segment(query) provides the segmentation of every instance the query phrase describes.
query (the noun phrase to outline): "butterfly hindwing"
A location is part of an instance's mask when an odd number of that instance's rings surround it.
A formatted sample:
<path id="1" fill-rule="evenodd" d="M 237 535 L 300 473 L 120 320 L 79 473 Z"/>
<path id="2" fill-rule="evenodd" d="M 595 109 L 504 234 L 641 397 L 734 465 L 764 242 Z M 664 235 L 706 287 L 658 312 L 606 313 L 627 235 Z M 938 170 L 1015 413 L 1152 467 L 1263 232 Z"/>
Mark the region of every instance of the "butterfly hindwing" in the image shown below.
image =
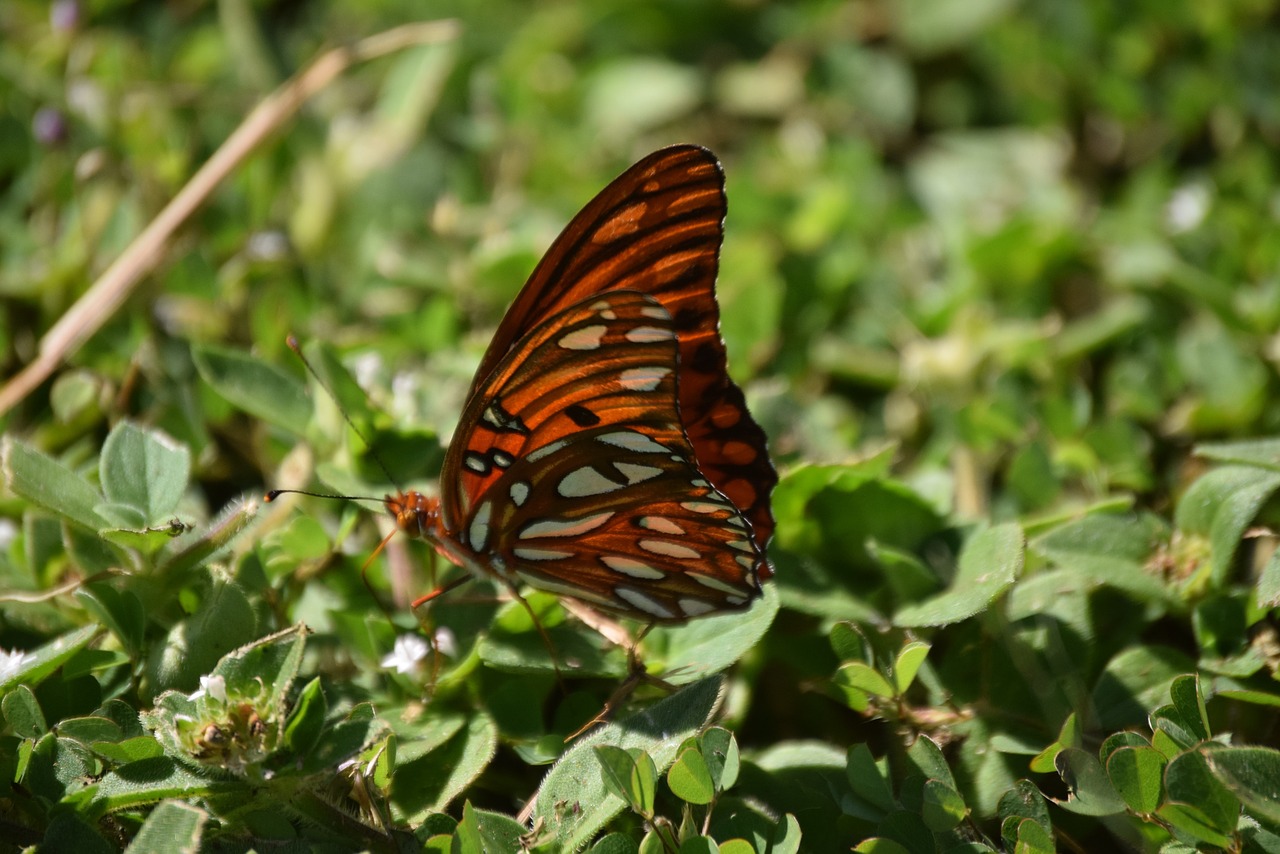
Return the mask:
<path id="1" fill-rule="evenodd" d="M 702 475 L 680 420 L 678 393 L 679 352 L 673 318 L 657 301 L 641 293 L 619 291 L 593 296 L 549 318 L 522 337 L 476 392 L 462 422 L 470 429 L 455 436 L 442 478 L 462 488 L 444 496 L 446 525 L 456 526 L 453 536 L 470 551 L 469 561 L 514 584 L 525 583 L 651 621 L 677 620 L 747 604 L 759 590 L 759 575 L 767 564 L 744 515 Z"/>

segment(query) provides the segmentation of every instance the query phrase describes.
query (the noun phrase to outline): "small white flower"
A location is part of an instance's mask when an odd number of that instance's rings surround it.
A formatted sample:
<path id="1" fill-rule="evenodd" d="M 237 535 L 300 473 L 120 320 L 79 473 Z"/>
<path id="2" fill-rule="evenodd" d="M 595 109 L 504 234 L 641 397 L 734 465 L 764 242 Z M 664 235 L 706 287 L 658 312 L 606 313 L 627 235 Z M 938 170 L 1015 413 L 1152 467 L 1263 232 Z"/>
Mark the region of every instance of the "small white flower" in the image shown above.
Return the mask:
<path id="1" fill-rule="evenodd" d="M 384 367 L 381 355 L 376 352 L 370 351 L 358 355 L 352 360 L 350 366 L 358 385 L 367 391 L 376 388 L 382 382 L 381 375 Z"/>
<path id="2" fill-rule="evenodd" d="M 0 549 L 7 549 L 17 536 L 18 532 L 18 528 L 15 522 L 8 518 L 0 519 Z"/>
<path id="3" fill-rule="evenodd" d="M 430 651 L 430 646 L 422 637 L 416 634 L 402 634 L 396 638 L 392 653 L 384 657 L 379 664 L 385 669 L 394 669 L 397 673 L 404 674 L 415 673 Z"/>
<path id="4" fill-rule="evenodd" d="M 225 679 L 221 676 L 200 676 L 200 688 L 189 696 L 190 700 L 195 701 L 207 696 L 217 701 L 225 704 L 227 699 Z"/>
<path id="5" fill-rule="evenodd" d="M 1165 208 L 1165 217 L 1167 226 L 1170 232 L 1176 234 L 1194 229 L 1203 221 L 1208 211 L 1211 199 L 1210 188 L 1203 183 L 1190 183 L 1177 188 L 1173 193 Z"/>
<path id="6" fill-rule="evenodd" d="M 17 675 L 30 659 L 29 654 L 24 651 L 16 650 L 10 652 L 0 649 L 0 683 L 6 682 Z"/>
<path id="7" fill-rule="evenodd" d="M 289 240 L 283 232 L 278 230 L 267 230 L 252 234 L 246 244 L 246 252 L 252 260 L 277 261 L 287 258 L 290 250 Z"/>
<path id="8" fill-rule="evenodd" d="M 441 627 L 436 629 L 433 635 L 434 647 L 440 654 L 451 658 L 456 656 L 457 650 L 457 644 L 455 635 L 449 628 Z"/>

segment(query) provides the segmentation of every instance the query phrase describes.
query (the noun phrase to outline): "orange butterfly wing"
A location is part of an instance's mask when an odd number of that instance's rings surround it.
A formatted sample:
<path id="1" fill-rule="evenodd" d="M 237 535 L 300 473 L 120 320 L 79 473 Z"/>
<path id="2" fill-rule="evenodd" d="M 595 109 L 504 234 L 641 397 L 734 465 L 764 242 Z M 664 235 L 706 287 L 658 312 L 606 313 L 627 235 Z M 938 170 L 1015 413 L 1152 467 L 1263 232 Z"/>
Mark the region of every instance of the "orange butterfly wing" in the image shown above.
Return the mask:
<path id="1" fill-rule="evenodd" d="M 723 172 L 714 154 L 698 145 L 677 145 L 654 152 L 629 168 L 586 205 L 552 244 L 507 312 L 483 358 L 472 385 L 472 397 L 487 385 L 496 365 L 535 324 L 591 296 L 622 290 L 638 291 L 656 300 L 671 316 L 678 339 L 680 417 L 701 473 L 749 519 L 754 539 L 762 548 L 772 536 L 774 522 L 768 498 L 778 479 L 767 454 L 767 438 L 747 410 L 742 392 L 727 375 L 725 348 L 719 334 L 719 308 L 714 294 L 726 207 Z"/>
<path id="2" fill-rule="evenodd" d="M 490 374 L 463 414 L 467 432 L 455 437 L 454 446 L 466 448 L 457 460 L 457 492 L 442 502 L 454 552 L 473 568 L 514 585 L 525 583 L 647 621 L 679 621 L 717 611 L 745 607 L 759 592 L 759 576 L 768 564 L 742 512 L 707 481 L 694 462 L 692 446 L 682 428 L 677 403 L 677 337 L 670 314 L 652 298 L 638 292 L 618 291 L 591 297 L 558 313 L 522 337 Z"/>

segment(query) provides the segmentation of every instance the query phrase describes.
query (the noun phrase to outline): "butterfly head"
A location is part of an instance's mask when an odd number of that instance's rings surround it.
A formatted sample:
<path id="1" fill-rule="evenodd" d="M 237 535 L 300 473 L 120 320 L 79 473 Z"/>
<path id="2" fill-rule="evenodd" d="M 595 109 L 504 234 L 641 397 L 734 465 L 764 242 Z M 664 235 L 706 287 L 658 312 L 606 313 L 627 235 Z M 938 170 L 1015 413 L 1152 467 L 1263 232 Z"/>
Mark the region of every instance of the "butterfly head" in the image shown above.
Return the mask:
<path id="1" fill-rule="evenodd" d="M 440 503 L 438 498 L 426 496 L 414 489 L 394 495 L 387 495 L 384 500 L 384 505 L 396 522 L 398 528 L 404 533 L 411 537 L 438 541 L 440 533 Z"/>

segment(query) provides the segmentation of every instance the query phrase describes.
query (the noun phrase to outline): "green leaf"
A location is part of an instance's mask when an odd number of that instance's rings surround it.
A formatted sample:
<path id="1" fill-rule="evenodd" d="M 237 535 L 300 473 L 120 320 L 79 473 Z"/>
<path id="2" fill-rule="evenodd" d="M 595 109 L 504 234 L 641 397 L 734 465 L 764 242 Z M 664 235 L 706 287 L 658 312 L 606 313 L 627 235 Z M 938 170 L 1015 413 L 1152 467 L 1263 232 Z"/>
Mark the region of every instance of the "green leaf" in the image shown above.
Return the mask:
<path id="1" fill-rule="evenodd" d="M 78 804 L 91 805 L 93 815 L 140 807 L 168 799 L 208 798 L 220 795 L 227 797 L 226 804 L 244 803 L 252 794 L 239 780 L 217 779 L 197 774 L 177 764 L 170 757 L 155 757 L 128 763 L 107 774 L 98 782 L 78 792 L 68 805 L 73 807 Z"/>
<path id="2" fill-rule="evenodd" d="M 57 727 L 58 734 L 63 737 L 74 739 L 88 746 L 92 747 L 101 742 L 114 743 L 123 740 L 123 732 L 118 724 L 104 717 L 94 716 L 81 716 L 62 720 Z"/>
<path id="3" fill-rule="evenodd" d="M 1227 849 L 1231 847 L 1233 840 L 1232 835 L 1222 831 L 1208 814 L 1195 805 L 1180 803 L 1165 803 L 1159 808 L 1157 815 L 1174 828 L 1204 845 Z"/>
<path id="4" fill-rule="evenodd" d="M 893 591 L 897 600 L 911 602 L 923 599 L 936 592 L 940 585 L 937 574 L 932 570 L 916 555 L 908 551 L 891 547 L 872 539 L 866 543 L 868 554 L 879 566 L 886 583 Z"/>
<path id="5" fill-rule="evenodd" d="M 877 764 L 868 747 L 864 744 L 858 744 L 849 749 L 846 768 L 848 780 L 854 795 L 880 811 L 880 815 L 866 817 L 878 820 L 897 808 L 885 770 Z"/>
<path id="6" fill-rule="evenodd" d="M 242 352 L 210 345 L 193 346 L 192 359 L 202 378 L 227 400 L 256 417 L 300 436 L 305 435 L 313 414 L 312 404 L 300 382 L 279 368 L 262 362 Z"/>
<path id="7" fill-rule="evenodd" d="M 1154 646 L 1132 646 L 1117 654 L 1106 666 L 1095 687 L 1092 698 L 1100 726 L 1117 729 L 1146 721 L 1149 711 L 1157 707 L 1168 694 L 1169 688 L 1174 679 L 1195 669 L 1195 664 L 1181 651 L 1166 647 Z"/>
<path id="8" fill-rule="evenodd" d="M 5 694 L 0 702 L 0 711 L 7 726 L 12 729 L 14 735 L 28 739 L 38 739 L 48 732 L 48 727 L 38 701 L 30 688 L 24 684 L 19 684 L 11 691 Z"/>
<path id="9" fill-rule="evenodd" d="M 1231 463 L 1264 468 L 1280 471 L 1280 439 L 1251 440 L 1201 443 L 1196 445 L 1193 450 L 1196 456 L 1222 463 Z"/>
<path id="10" fill-rule="evenodd" d="M 1081 815 L 1094 816 L 1116 815 L 1124 812 L 1128 806 L 1115 790 L 1102 768 L 1097 757 L 1090 753 L 1076 748 L 1066 748 L 1059 753 L 1056 762 L 1058 772 L 1073 792 L 1067 801 L 1054 800 L 1067 811 Z"/>
<path id="11" fill-rule="evenodd" d="M 93 624 L 74 630 L 30 652 L 23 654 L 19 663 L 5 668 L 5 678 L 0 683 L 0 696 L 5 694 L 13 687 L 19 684 L 35 687 L 92 641 L 101 630 L 100 626 Z"/>
<path id="12" fill-rule="evenodd" d="M 1168 802 L 1173 805 L 1195 808 L 1194 817 L 1205 822 L 1216 833 L 1229 834 L 1236 828 L 1241 803 L 1238 798 L 1212 774 L 1208 762 L 1209 751 L 1201 752 L 1189 751 L 1170 760 L 1165 773 L 1165 788 Z"/>
<path id="13" fill-rule="evenodd" d="M 1271 555 L 1259 574 L 1255 589 L 1255 594 L 1258 606 L 1267 609 L 1273 609 L 1280 605 L 1280 550 L 1275 550 Z"/>
<path id="14" fill-rule="evenodd" d="M 1107 756 L 1105 765 L 1108 776 L 1116 790 L 1133 812 L 1139 815 L 1153 814 L 1162 802 L 1163 774 L 1166 763 L 1165 757 L 1152 747 L 1120 747 Z"/>
<path id="15" fill-rule="evenodd" d="M 688 803 L 696 805 L 707 805 L 715 799 L 716 788 L 710 772 L 700 750 L 693 748 L 689 748 L 682 751 L 677 757 L 667 775 L 668 784 L 675 795 Z"/>
<path id="16" fill-rule="evenodd" d="M 256 500 L 234 502 L 225 509 L 220 518 L 195 541 L 163 562 L 157 573 L 161 578 L 184 580 L 187 573 L 199 566 L 228 545 L 241 533 L 246 530 L 258 513 L 260 506 Z"/>
<path id="17" fill-rule="evenodd" d="M 95 753 L 109 759 L 118 764 L 122 764 L 163 755 L 164 747 L 152 736 L 137 736 L 113 743 L 103 742 L 95 742 L 91 746 Z"/>
<path id="18" fill-rule="evenodd" d="M 802 835 L 800 826 L 796 818 L 788 812 L 779 822 L 770 842 L 769 854 L 797 854 L 801 851 Z"/>
<path id="19" fill-rule="evenodd" d="M 451 738 L 442 745 L 419 758 L 408 762 L 402 760 L 396 769 L 391 796 L 397 811 L 410 823 L 420 823 L 428 813 L 442 810 L 465 790 L 488 766 L 496 752 L 498 744 L 497 728 L 488 715 L 476 714 Z"/>
<path id="20" fill-rule="evenodd" d="M 475 809 L 468 800 L 463 806 L 462 819 L 455 830 L 456 842 L 461 844 L 460 851 L 481 854 L 485 852 L 517 851 L 522 849 L 521 840 L 527 829 L 509 816 L 498 813 Z"/>
<path id="21" fill-rule="evenodd" d="M 899 810 L 888 815 L 876 828 L 876 833 L 905 847 L 909 851 L 918 852 L 928 851 L 933 845 L 933 833 L 923 824 L 920 813 L 903 810 Z"/>
<path id="22" fill-rule="evenodd" d="M 859 854 L 913 854 L 911 849 L 894 840 L 882 838 L 871 838 L 862 841 L 852 849 Z"/>
<path id="23" fill-rule="evenodd" d="M 526 631 L 512 632 L 498 625 L 481 639 L 478 648 L 480 659 L 492 669 L 511 674 L 540 674 L 555 675 L 560 669 L 575 677 L 625 677 L 627 664 L 624 651 L 619 646 L 599 644 L 599 637 L 575 624 L 564 624 L 545 628 L 546 638 L 530 624 Z M 520 603 L 512 603 L 512 607 L 524 612 Z"/>
<path id="24" fill-rule="evenodd" d="M 709 728 L 698 737 L 701 752 L 706 764 L 716 791 L 721 792 L 732 788 L 738 777 L 740 766 L 739 752 L 737 742 L 732 733 L 723 727 L 714 726 Z"/>
<path id="25" fill-rule="evenodd" d="M 1174 680 L 1170 687 L 1170 694 L 1174 706 L 1178 711 L 1181 719 L 1189 728 L 1197 741 L 1209 740 L 1210 734 L 1208 715 L 1199 686 L 1198 675 L 1190 674 Z"/>
<path id="26" fill-rule="evenodd" d="M 243 659 L 250 661 L 249 668 L 260 666 L 260 647 L 273 645 L 280 634 L 269 639 L 253 640 L 259 633 L 256 614 L 245 590 L 238 583 L 214 583 L 208 590 L 200 608 L 190 617 L 175 624 L 169 633 L 162 648 L 148 659 L 157 688 L 191 688 L 202 674 L 238 675 L 242 679 Z M 245 693 L 256 689 L 237 685 L 233 690 Z M 286 630 L 283 635 L 294 635 L 289 642 L 297 641 L 295 630 Z M 290 674 L 283 684 L 285 691 L 294 674 Z M 280 682 L 268 681 L 264 684 L 280 687 Z"/>
<path id="27" fill-rule="evenodd" d="M 1104 765 L 1108 762 L 1110 757 L 1113 752 L 1123 747 L 1138 748 L 1150 747 L 1150 742 L 1139 733 L 1128 731 L 1123 731 L 1107 737 L 1099 750 L 1099 756 Z"/>
<path id="28" fill-rule="evenodd" d="M 922 735 L 917 737 L 907 751 L 907 757 L 911 766 L 919 775 L 927 780 L 939 780 L 952 789 L 957 787 L 950 768 L 939 746 L 927 736 Z"/>
<path id="29" fill-rule="evenodd" d="M 768 630 L 778 611 L 780 598 L 776 584 L 765 584 L 763 594 L 747 611 L 709 616 L 677 626 L 659 627 L 646 636 L 646 647 L 651 643 L 657 648 L 665 650 L 663 679 L 673 685 L 686 685 L 728 668 L 758 644 Z"/>
<path id="30" fill-rule="evenodd" d="M 906 692 L 914 680 L 919 669 L 925 660 L 931 647 L 926 643 L 914 641 L 907 644 L 900 650 L 896 659 L 893 674 L 895 691 L 893 695 L 900 695 Z"/>
<path id="31" fill-rule="evenodd" d="M 51 512 L 92 532 L 113 525 L 96 510 L 103 499 L 94 487 L 61 463 L 10 436 L 5 436 L 0 439 L 0 466 L 6 487 L 14 493 Z"/>
<path id="32" fill-rule="evenodd" d="M 160 431 L 143 429 L 127 421 L 121 421 L 109 434 L 103 446 L 100 464 L 100 473 L 104 494 L 109 500 L 133 507 L 142 513 L 144 525 L 155 525 L 173 512 L 185 491 L 190 471 L 190 455 L 189 450 Z"/>
<path id="33" fill-rule="evenodd" d="M 1192 749 L 1203 740 L 1197 734 L 1197 727 L 1185 720 L 1181 712 L 1172 705 L 1167 705 L 1153 711 L 1150 716 L 1150 724 L 1155 734 L 1163 734 L 1179 747 L 1179 751 Z"/>
<path id="34" fill-rule="evenodd" d="M 146 611 L 137 596 L 128 588 L 120 589 L 109 583 L 91 583 L 76 591 L 75 596 L 85 607 L 96 615 L 130 653 L 136 654 L 141 650 L 147 621 Z"/>
<path id="35" fill-rule="evenodd" d="M 951 830 L 960 824 L 965 818 L 968 812 L 963 797 L 950 785 L 937 779 L 925 781 L 921 817 L 926 827 L 936 833 Z"/>
<path id="36" fill-rule="evenodd" d="M 942 626 L 962 620 L 981 612 L 998 596 L 1010 587 L 1023 569 L 1024 543 L 1021 528 L 1012 522 L 980 530 L 966 544 L 960 556 L 957 572 L 949 590 L 922 602 L 899 609 L 893 618 L 896 625 L 907 627 Z"/>
<path id="37" fill-rule="evenodd" d="M 1014 786 L 1001 796 L 998 807 L 998 814 L 1007 822 L 1011 820 L 1019 822 L 1029 820 L 1039 825 L 1047 838 L 1052 838 L 1053 828 L 1047 803 L 1044 796 L 1034 784 L 1024 779 L 1016 782 Z M 1007 844 L 1009 839 L 1005 836 Z"/>
<path id="38" fill-rule="evenodd" d="M 594 748 L 599 760 L 603 783 L 612 794 L 625 800 L 632 811 L 646 819 L 653 819 L 657 772 L 653 762 L 644 751 L 637 748 L 625 749 L 603 743 Z"/>
<path id="39" fill-rule="evenodd" d="M 1226 466 L 1207 472 L 1190 486 L 1179 501 L 1175 516 L 1176 526 L 1184 532 L 1208 537 L 1210 544 L 1212 580 L 1215 587 L 1221 586 L 1227 578 L 1244 530 L 1255 519 L 1261 506 L 1280 486 L 1280 472 L 1242 466 Z"/>
<path id="40" fill-rule="evenodd" d="M 869 665 L 855 661 L 840 667 L 832 678 L 838 688 L 849 688 L 879 697 L 890 698 L 895 696 L 894 687 L 886 678 Z"/>
<path id="41" fill-rule="evenodd" d="M 836 656 L 843 661 L 858 660 L 868 660 L 867 651 L 869 647 L 860 629 L 856 624 L 848 622 L 837 622 L 832 628 L 829 635 L 829 639 L 831 647 Z"/>
<path id="42" fill-rule="evenodd" d="M 723 680 L 717 676 L 688 686 L 655 704 L 643 712 L 604 726 L 578 739 L 546 776 L 538 790 L 534 821 L 540 819 L 555 836 L 556 844 L 564 851 L 584 845 L 624 808 L 624 801 L 606 790 L 600 776 L 600 766 L 594 750 L 595 745 L 611 745 L 621 748 L 639 748 L 649 756 L 659 772 L 665 771 L 674 760 L 680 745 L 703 728 L 719 705 Z M 557 813 L 556 803 L 579 804 L 580 810 Z"/>
<path id="43" fill-rule="evenodd" d="M 328 712 L 328 704 L 318 677 L 311 680 L 298 695 L 293 708 L 286 722 L 284 731 L 285 743 L 295 755 L 304 756 L 310 752 L 321 737 Z"/>
<path id="44" fill-rule="evenodd" d="M 1226 789 L 1243 803 L 1247 809 L 1268 822 L 1280 823 L 1280 751 L 1265 747 L 1237 747 L 1215 746 L 1202 752 L 1212 774 Z"/>
<path id="45" fill-rule="evenodd" d="M 176 801 L 165 801 L 157 806 L 148 816 L 128 847 L 129 854 L 166 854 L 177 851 L 196 851 L 202 847 L 203 831 L 210 817 L 208 813 L 193 805 Z"/>
<path id="46" fill-rule="evenodd" d="M 1002 833 L 1007 843 L 1012 842 L 1007 848 L 1017 854 L 1053 854 L 1058 850 L 1052 832 L 1035 820 L 1016 818 L 1009 818 L 1005 826 L 1012 822 L 1012 827 Z"/>
<path id="47" fill-rule="evenodd" d="M 708 837 L 700 836 L 694 836 L 683 839 L 678 850 L 679 854 L 719 854 L 720 850 L 714 840 Z"/>

